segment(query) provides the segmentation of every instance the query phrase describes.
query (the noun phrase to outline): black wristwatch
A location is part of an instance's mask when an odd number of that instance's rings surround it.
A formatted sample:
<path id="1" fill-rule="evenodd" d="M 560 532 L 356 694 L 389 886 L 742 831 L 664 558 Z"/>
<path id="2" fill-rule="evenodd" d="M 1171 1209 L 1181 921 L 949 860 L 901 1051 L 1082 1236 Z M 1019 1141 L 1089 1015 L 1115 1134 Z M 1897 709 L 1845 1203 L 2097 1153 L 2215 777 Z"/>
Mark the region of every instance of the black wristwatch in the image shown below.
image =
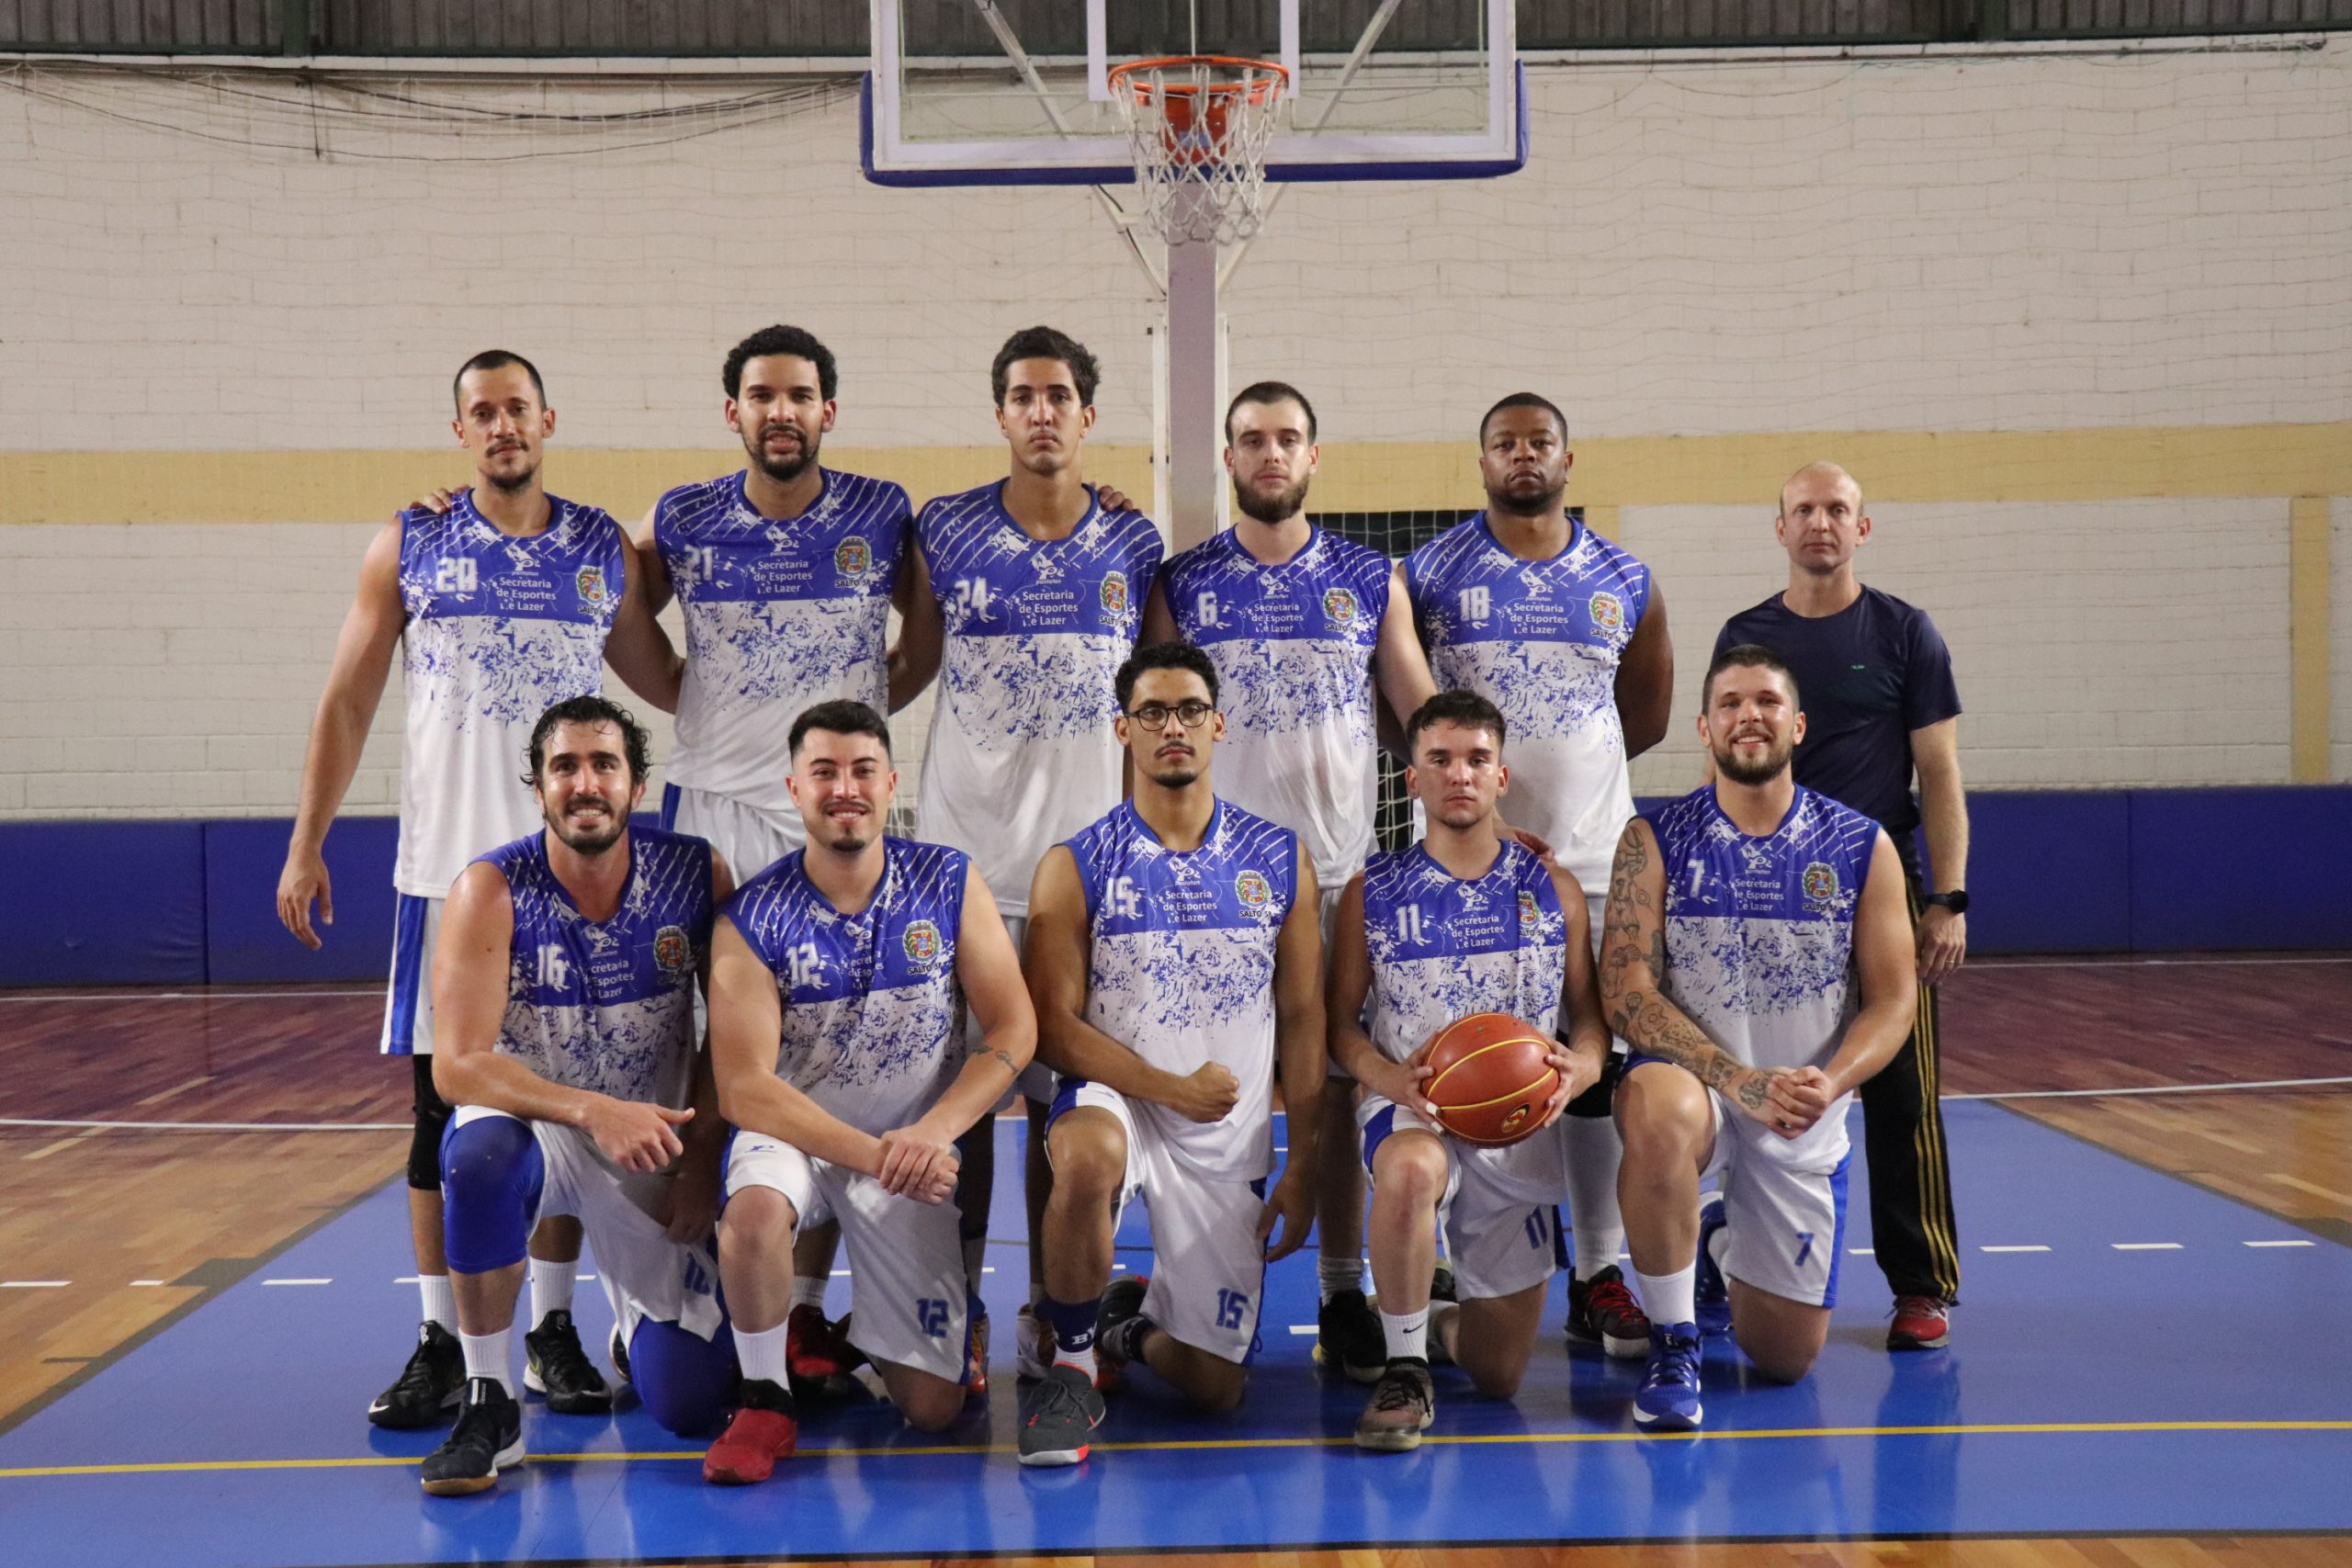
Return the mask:
<path id="1" fill-rule="evenodd" d="M 1928 895 L 1922 899 L 1924 905 L 1943 908 L 1953 915 L 1965 915 L 1971 900 L 1966 890 L 1957 889 L 1947 892 Z"/>

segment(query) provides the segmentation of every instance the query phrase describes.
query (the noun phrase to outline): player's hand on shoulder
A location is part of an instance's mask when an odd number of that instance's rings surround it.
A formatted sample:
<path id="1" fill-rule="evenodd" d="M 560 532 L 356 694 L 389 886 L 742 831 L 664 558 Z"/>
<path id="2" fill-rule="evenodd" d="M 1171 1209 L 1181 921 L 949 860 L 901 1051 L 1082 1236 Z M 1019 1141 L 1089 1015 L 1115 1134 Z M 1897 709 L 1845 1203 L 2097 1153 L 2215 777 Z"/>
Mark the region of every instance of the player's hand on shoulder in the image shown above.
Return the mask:
<path id="1" fill-rule="evenodd" d="M 683 1145 L 674 1129 L 693 1119 L 693 1110 L 674 1110 L 650 1103 L 598 1096 L 592 1100 L 583 1118 L 584 1128 L 607 1157 L 624 1169 L 645 1174 L 661 1169 L 683 1154 Z"/>
<path id="2" fill-rule="evenodd" d="M 1210 1123 L 1222 1120 L 1237 1105 L 1240 1088 L 1238 1078 L 1224 1065 L 1210 1061 L 1175 1082 L 1175 1092 L 1168 1103 L 1193 1122 Z"/>
<path id="3" fill-rule="evenodd" d="M 330 877 L 322 855 L 315 852 L 300 852 L 289 851 L 277 891 L 277 914 L 284 927 L 309 949 L 319 950 L 323 943 L 312 926 L 312 906 L 315 899 L 318 923 L 331 927 L 334 919 Z"/>
<path id="4" fill-rule="evenodd" d="M 460 487 L 458 491 L 437 488 L 427 491 L 424 495 L 411 502 L 403 511 L 423 511 L 436 515 L 446 515 L 454 506 L 458 496 L 465 493 L 468 487 Z"/>
<path id="5" fill-rule="evenodd" d="M 1502 833 L 1521 844 L 1547 866 L 1555 864 L 1554 846 L 1547 840 L 1531 831 L 1505 823 L 1500 824 Z"/>
<path id="6" fill-rule="evenodd" d="M 1112 513 L 1130 513 L 1138 511 L 1139 507 L 1134 501 L 1115 487 L 1106 483 L 1098 483 L 1095 488 L 1099 503 L 1104 511 Z"/>

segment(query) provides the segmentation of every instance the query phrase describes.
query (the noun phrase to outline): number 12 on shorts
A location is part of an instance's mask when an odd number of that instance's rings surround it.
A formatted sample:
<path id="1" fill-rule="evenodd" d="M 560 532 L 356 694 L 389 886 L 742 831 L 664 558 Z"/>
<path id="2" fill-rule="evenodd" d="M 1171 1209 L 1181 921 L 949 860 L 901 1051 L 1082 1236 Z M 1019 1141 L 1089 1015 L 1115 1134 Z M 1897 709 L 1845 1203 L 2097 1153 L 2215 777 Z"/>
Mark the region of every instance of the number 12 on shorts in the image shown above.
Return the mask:
<path id="1" fill-rule="evenodd" d="M 944 1299 L 921 1298 L 915 1303 L 918 1324 L 923 1334 L 935 1338 L 945 1338 L 950 1305 Z"/>
<path id="2" fill-rule="evenodd" d="M 1242 1326 L 1249 1300 L 1248 1293 L 1227 1288 L 1218 1290 L 1216 1324 L 1218 1327 L 1226 1329 L 1238 1329 Z"/>

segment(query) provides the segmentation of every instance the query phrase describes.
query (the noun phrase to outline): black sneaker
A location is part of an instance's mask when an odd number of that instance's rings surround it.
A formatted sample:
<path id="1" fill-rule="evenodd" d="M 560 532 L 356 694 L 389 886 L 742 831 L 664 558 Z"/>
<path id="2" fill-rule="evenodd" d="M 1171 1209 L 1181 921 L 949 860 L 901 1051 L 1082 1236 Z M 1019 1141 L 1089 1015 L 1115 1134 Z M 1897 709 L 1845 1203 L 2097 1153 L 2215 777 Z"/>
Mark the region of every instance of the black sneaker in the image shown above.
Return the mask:
<path id="1" fill-rule="evenodd" d="M 421 1472 L 423 1490 L 434 1495 L 464 1495 L 483 1492 L 495 1486 L 498 1472 L 520 1463 L 525 1456 L 520 1404 L 502 1384 L 483 1377 L 468 1381 L 456 1428 L 441 1446 L 424 1460 Z"/>
<path id="2" fill-rule="evenodd" d="M 1316 1359 L 1327 1369 L 1337 1370 L 1357 1383 L 1371 1384 L 1379 1382 L 1387 1361 L 1385 1333 L 1381 1322 L 1362 1291 L 1353 1288 L 1339 1292 L 1319 1307 Z"/>
<path id="3" fill-rule="evenodd" d="M 548 1314 L 525 1337 L 526 1352 L 526 1389 L 545 1395 L 548 1408 L 555 1413 L 591 1415 L 609 1413 L 612 1407 L 612 1393 L 582 1348 L 570 1312 L 558 1309 Z"/>
<path id="4" fill-rule="evenodd" d="M 1071 1366 L 1057 1364 L 1044 1377 L 1022 1392 L 1018 1461 L 1023 1466 L 1073 1466 L 1089 1457 L 1091 1433 L 1099 1427 L 1106 1411 L 1102 1396 L 1082 1371 Z"/>
<path id="5" fill-rule="evenodd" d="M 1569 1340 L 1600 1344 L 1610 1357 L 1627 1359 L 1645 1358 L 1649 1350 L 1651 1325 L 1614 1264 L 1601 1269 L 1588 1281 L 1570 1278 L 1566 1331 Z"/>
<path id="6" fill-rule="evenodd" d="M 389 1429 L 419 1429 L 442 1424 L 458 1406 L 466 1382 L 462 1349 L 457 1337 L 435 1323 L 426 1322 L 420 1326 L 417 1346 L 398 1380 L 374 1400 L 367 1414 L 371 1423 Z"/>
<path id="7" fill-rule="evenodd" d="M 1441 1258 L 1434 1267 L 1430 1290 L 1430 1327 L 1427 1341 L 1429 1365 L 1433 1367 L 1454 1365 L 1453 1360 L 1434 1329 L 1441 1305 L 1457 1303 L 1458 1291 L 1454 1271 L 1450 1262 Z"/>
<path id="8" fill-rule="evenodd" d="M 619 1329 L 616 1325 L 608 1342 L 608 1353 L 618 1379 L 624 1385 L 633 1381 L 626 1346 Z"/>
<path id="9" fill-rule="evenodd" d="M 1139 1359 L 1143 1337 L 1152 1325 L 1141 1314 L 1148 1286 L 1148 1276 L 1122 1276 L 1108 1287 L 1098 1308 L 1095 1347 L 1098 1362 L 1108 1379 L 1114 1379 L 1124 1365 Z"/>

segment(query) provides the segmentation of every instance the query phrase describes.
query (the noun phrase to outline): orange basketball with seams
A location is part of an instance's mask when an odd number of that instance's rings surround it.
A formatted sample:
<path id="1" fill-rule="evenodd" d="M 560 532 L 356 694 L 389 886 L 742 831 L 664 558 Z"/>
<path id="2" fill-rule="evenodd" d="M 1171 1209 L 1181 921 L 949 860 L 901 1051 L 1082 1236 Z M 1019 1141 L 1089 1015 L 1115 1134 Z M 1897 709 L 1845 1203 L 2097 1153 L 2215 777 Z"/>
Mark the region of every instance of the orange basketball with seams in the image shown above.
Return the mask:
<path id="1" fill-rule="evenodd" d="M 1453 1135 L 1470 1143 L 1498 1146 L 1516 1143 L 1532 1132 L 1558 1082 L 1558 1074 L 1545 1059 L 1556 1043 L 1514 1016 L 1490 1012 L 1469 1015 L 1448 1025 L 1433 1038 L 1426 1062 L 1433 1072 L 1423 1087 L 1427 1099 L 1438 1108 L 1440 1122 Z"/>

